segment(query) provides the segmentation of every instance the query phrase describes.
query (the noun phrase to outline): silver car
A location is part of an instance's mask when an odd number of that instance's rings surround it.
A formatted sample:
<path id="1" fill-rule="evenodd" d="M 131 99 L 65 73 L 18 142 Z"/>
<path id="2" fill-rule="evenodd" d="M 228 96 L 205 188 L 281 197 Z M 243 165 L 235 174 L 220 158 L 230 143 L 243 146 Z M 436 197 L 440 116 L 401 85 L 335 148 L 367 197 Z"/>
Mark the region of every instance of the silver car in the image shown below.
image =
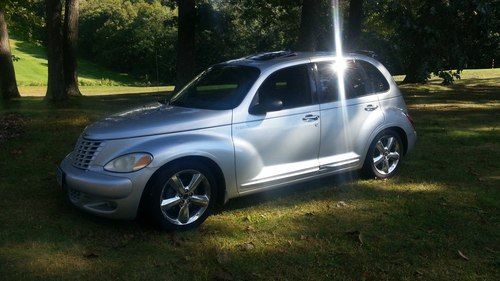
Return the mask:
<path id="1" fill-rule="evenodd" d="M 67 191 L 71 203 L 86 211 L 109 218 L 132 219 L 140 215 L 166 230 L 180 230 L 195 227 L 204 221 L 216 205 L 233 198 L 342 172 L 360 170 L 367 177 L 384 179 L 393 176 L 397 171 L 404 156 L 413 148 L 416 141 L 416 133 L 401 93 L 387 70 L 376 60 L 360 54 L 349 54 L 339 59 L 330 53 L 309 53 L 273 52 L 247 57 L 215 65 L 203 72 L 166 102 L 158 102 L 113 115 L 88 126 L 78 140 L 75 149 L 62 162 L 58 170 L 58 181 Z"/>

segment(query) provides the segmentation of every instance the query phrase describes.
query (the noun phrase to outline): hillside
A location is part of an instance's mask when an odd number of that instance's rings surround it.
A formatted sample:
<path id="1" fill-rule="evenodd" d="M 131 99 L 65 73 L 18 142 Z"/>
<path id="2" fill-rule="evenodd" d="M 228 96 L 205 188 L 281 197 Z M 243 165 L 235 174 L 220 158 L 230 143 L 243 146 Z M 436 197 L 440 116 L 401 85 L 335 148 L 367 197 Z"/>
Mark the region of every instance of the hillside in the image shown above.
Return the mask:
<path id="1" fill-rule="evenodd" d="M 47 81 L 47 61 L 45 49 L 41 46 L 24 41 L 16 40 L 10 40 L 13 57 L 16 76 L 20 91 L 22 96 L 42 96 L 45 94 Z M 122 93 L 132 93 L 153 92 L 158 91 L 158 87 L 142 87 L 140 81 L 127 74 L 114 72 L 99 65 L 80 58 L 79 63 L 79 82 L 82 93 L 89 95 L 99 94 Z M 171 89 L 169 87 L 159 87 L 162 91 Z"/>

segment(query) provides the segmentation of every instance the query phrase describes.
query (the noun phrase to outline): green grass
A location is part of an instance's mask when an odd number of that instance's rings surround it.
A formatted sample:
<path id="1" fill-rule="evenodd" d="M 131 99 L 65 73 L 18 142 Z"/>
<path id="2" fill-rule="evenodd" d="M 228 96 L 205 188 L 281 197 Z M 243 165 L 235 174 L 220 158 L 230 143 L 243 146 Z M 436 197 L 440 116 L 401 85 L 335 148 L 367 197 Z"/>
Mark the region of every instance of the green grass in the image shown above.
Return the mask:
<path id="1" fill-rule="evenodd" d="M 38 45 L 29 42 L 16 40 L 10 40 L 12 52 L 15 58 L 14 65 L 17 80 L 20 92 L 22 96 L 44 96 L 46 92 L 47 76 L 47 65 L 46 52 L 44 48 Z M 141 87 L 143 83 L 127 74 L 114 72 L 107 69 L 99 65 L 80 58 L 78 62 L 78 66 L 80 90 L 84 95 L 130 93 L 135 93 L 156 92 L 159 87 Z M 161 91 L 171 90 L 174 87 L 160 87 Z"/>
<path id="2" fill-rule="evenodd" d="M 231 201 L 196 230 L 174 234 L 162 233 L 136 222 L 113 221 L 88 215 L 70 206 L 55 181 L 55 167 L 72 148 L 77 137 L 87 124 L 112 112 L 153 100 L 150 95 L 89 96 L 72 99 L 66 104 L 54 106 L 44 103 L 41 98 L 32 97 L 16 100 L 0 109 L 0 113 L 16 112 L 27 118 L 23 134 L 0 145 L 0 267 L 1 280 L 52 279 L 75 280 L 98 280 L 111 277 L 118 280 L 204 280 L 225 277 L 240 280 L 498 280 L 500 275 L 500 168 L 498 162 L 500 151 L 499 114 L 500 76 L 496 71 L 494 76 L 465 79 L 450 87 L 435 85 L 404 85 L 403 89 L 419 135 L 417 147 L 405 160 L 398 176 L 385 181 L 351 179 L 350 175 L 341 175 Z M 243 243 L 253 243 L 254 249 L 240 250 Z M 459 250 L 468 260 L 459 256 Z"/>

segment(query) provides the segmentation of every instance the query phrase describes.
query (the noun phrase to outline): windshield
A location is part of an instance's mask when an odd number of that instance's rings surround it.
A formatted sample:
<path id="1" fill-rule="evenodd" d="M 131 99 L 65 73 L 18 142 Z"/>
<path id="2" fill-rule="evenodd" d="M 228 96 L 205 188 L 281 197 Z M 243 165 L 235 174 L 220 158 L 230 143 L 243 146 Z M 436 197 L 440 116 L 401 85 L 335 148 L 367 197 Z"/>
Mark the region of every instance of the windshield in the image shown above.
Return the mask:
<path id="1" fill-rule="evenodd" d="M 170 104 L 176 106 L 216 110 L 221 110 L 232 109 L 239 105 L 248 91 L 260 74 L 259 70 L 253 67 L 232 65 L 216 65 L 206 70 L 192 81 L 172 98 Z"/>

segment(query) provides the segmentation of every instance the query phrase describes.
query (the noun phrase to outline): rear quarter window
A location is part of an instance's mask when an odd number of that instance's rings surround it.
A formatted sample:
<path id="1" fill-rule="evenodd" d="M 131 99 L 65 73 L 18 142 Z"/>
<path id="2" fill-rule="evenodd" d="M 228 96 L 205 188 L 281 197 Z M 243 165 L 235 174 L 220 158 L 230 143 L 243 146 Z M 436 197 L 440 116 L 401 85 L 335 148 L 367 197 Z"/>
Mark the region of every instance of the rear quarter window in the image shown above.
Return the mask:
<path id="1" fill-rule="evenodd" d="M 347 67 L 344 71 L 344 85 L 346 100 L 382 92 L 389 90 L 389 84 L 382 73 L 373 65 L 368 62 L 360 60 L 347 60 Z M 322 103 L 327 102 L 337 101 L 339 96 L 338 89 L 338 83 L 337 70 L 334 62 L 323 62 L 321 63 L 317 63 L 317 80 L 319 85 L 320 98 Z"/>
<path id="2" fill-rule="evenodd" d="M 364 61 L 357 61 L 363 69 L 366 75 L 366 79 L 365 86 L 366 94 L 370 94 L 375 93 L 384 92 L 389 90 L 389 86 L 388 82 L 382 73 L 375 66 L 368 62 Z"/>

